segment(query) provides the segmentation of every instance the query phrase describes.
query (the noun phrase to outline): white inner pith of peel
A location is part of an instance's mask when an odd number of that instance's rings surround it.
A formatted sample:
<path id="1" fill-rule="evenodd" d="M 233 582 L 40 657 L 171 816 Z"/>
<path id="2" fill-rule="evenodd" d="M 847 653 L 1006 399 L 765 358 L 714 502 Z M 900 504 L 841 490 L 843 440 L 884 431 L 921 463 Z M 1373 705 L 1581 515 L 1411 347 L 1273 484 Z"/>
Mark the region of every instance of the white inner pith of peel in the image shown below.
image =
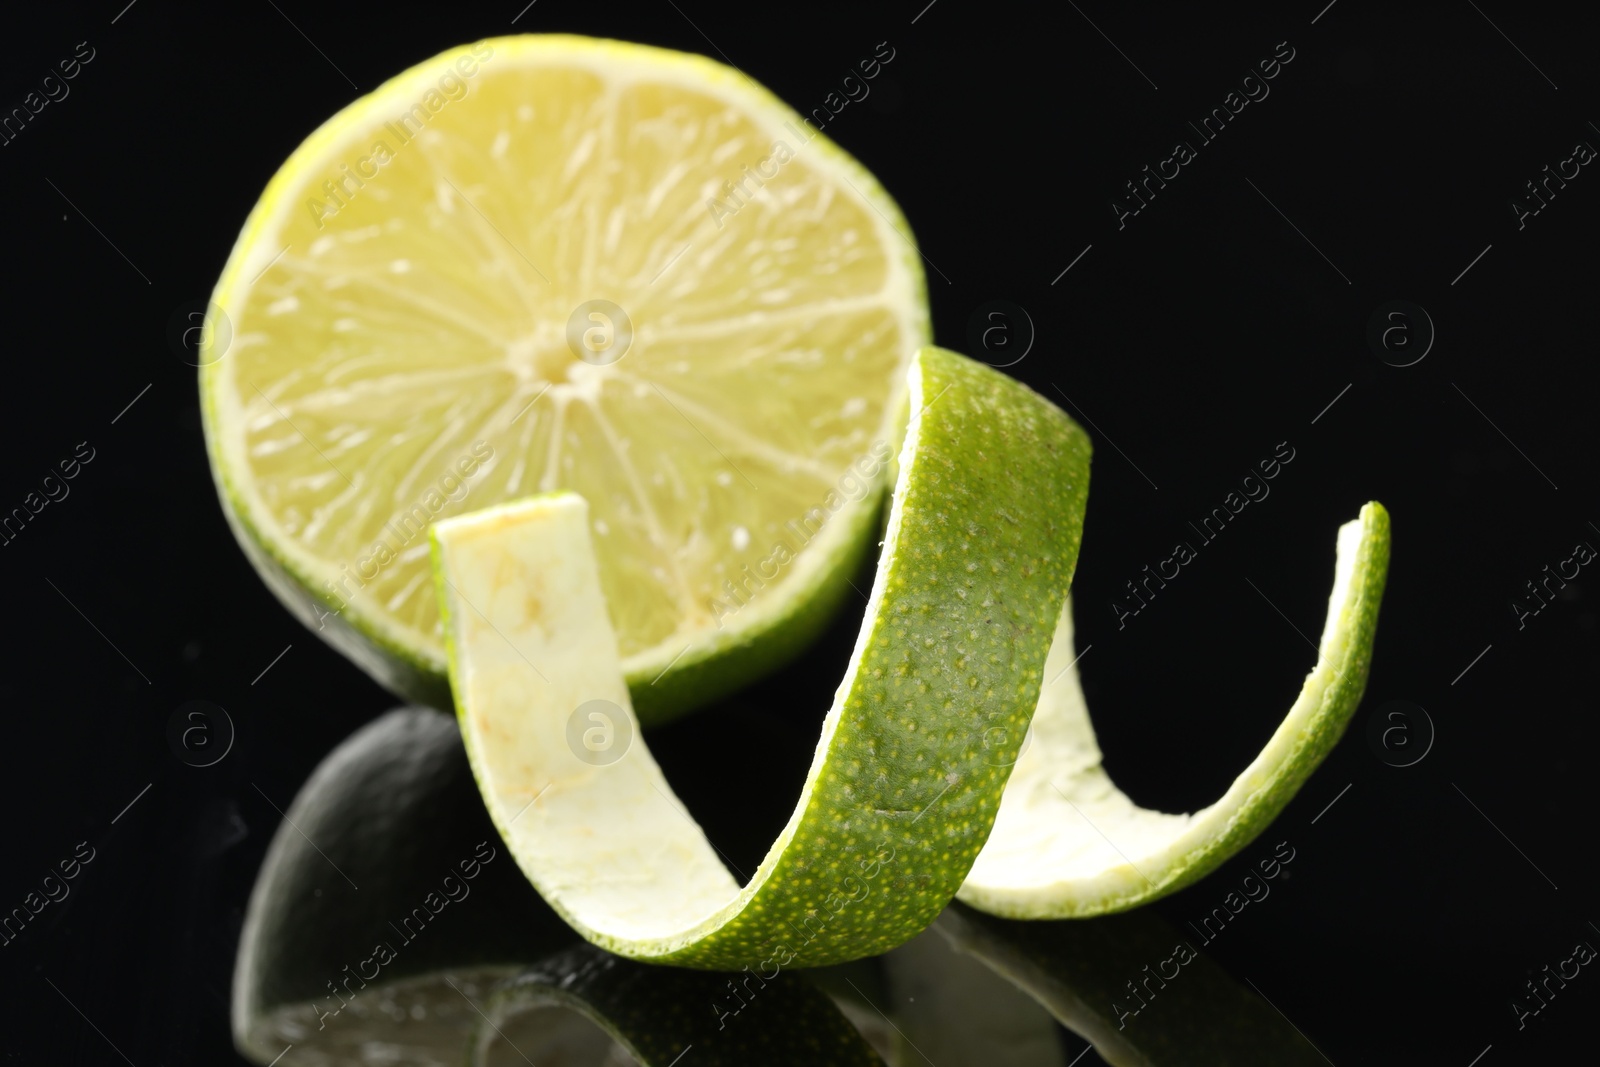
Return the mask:
<path id="1" fill-rule="evenodd" d="M 700 67 L 565 44 L 514 52 L 502 49 L 454 101 L 318 234 L 278 255 L 309 189 L 287 191 L 218 290 L 236 330 L 232 350 L 214 369 L 219 451 L 231 483 L 248 519 L 319 594 L 329 580 L 340 584 L 345 614 L 443 666 L 420 543 L 410 543 L 372 583 L 340 582 L 340 570 L 355 571 L 371 542 L 351 534 L 412 508 L 471 441 L 485 439 L 496 451 L 464 501 L 447 505 L 444 515 L 562 486 L 582 489 L 591 500 L 603 559 L 638 558 L 627 577 L 607 579 L 614 603 L 648 588 L 651 618 L 676 621 L 641 645 L 630 619 L 620 620 L 628 662 L 669 661 L 695 639 L 713 640 L 760 625 L 789 609 L 866 505 L 850 500 L 756 598 L 713 626 L 727 577 L 749 590 L 739 565 L 759 563 L 782 536 L 780 527 L 825 501 L 847 466 L 883 435 L 899 369 L 922 334 L 909 246 L 871 202 L 877 187 L 827 146 L 805 147 L 723 227 L 714 226 L 704 200 L 686 196 L 702 171 L 665 169 L 623 205 L 599 201 L 598 182 L 577 182 L 564 214 L 525 231 L 482 217 L 499 203 L 490 179 L 449 170 L 450 124 L 468 112 L 491 78 L 544 64 L 588 72 L 605 84 L 592 106 L 595 124 L 556 148 L 572 167 L 617 167 L 618 102 L 631 87 L 673 86 L 721 101 L 770 137 L 789 137 L 772 105 L 728 74 L 720 81 Z M 472 360 L 402 361 L 367 372 L 356 357 L 309 383 L 303 370 L 284 380 L 244 380 L 235 370 L 257 345 L 269 344 L 274 318 L 303 314 L 313 299 L 344 302 L 327 316 L 329 344 L 396 336 L 473 349 Z M 762 223 L 773 217 L 805 218 L 822 201 L 859 207 L 860 230 L 837 234 L 842 263 L 859 248 L 879 249 L 886 269 L 880 290 L 822 293 L 815 275 L 762 284 L 760 263 L 780 260 L 796 235 Z M 607 367 L 583 363 L 567 348 L 566 318 L 578 300 L 611 298 L 632 313 L 636 338 L 627 357 Z M 764 382 L 765 373 L 823 359 L 841 368 L 832 405 L 843 413 L 808 438 L 780 438 L 772 428 L 817 406 L 810 388 L 784 409 L 785 390 Z M 297 173 L 318 179 L 367 146 L 389 111 L 373 105 L 307 142 Z M 444 159 L 435 170 L 432 225 L 390 201 L 384 174 Z M 433 272 L 454 261 L 483 293 L 504 282 L 516 296 L 503 306 L 452 300 Z M 746 265 L 752 291 L 717 308 L 698 297 L 711 270 Z M 383 413 L 425 409 L 429 431 L 391 442 Z M 495 160 L 516 147 L 523 107 L 481 139 Z M 425 91 L 438 72 L 418 69 L 384 91 L 389 106 Z M 603 461 L 611 494 L 572 484 L 571 468 Z M 532 264 L 524 256 L 538 227 L 567 257 Z M 719 394 L 697 379 L 710 355 L 733 384 Z M 867 352 L 894 354 L 870 376 L 842 368 Z M 657 206 L 661 233 L 640 238 L 640 203 Z M 314 501 L 298 514 L 274 499 L 286 486 Z M 295 457 L 288 480 L 265 472 L 285 452 Z M 735 151 L 716 163 L 735 179 L 744 156 Z M 373 224 L 341 228 L 345 220 L 371 207 Z M 648 135 L 667 145 L 674 130 L 658 120 Z M 352 271 L 347 252 L 383 252 Z M 623 275 L 606 272 L 630 254 Z"/>
<path id="2" fill-rule="evenodd" d="M 435 530 L 454 647 L 453 680 L 470 754 L 491 812 L 523 870 L 557 910 L 589 929 L 634 940 L 662 937 L 691 927 L 738 894 L 740 888 L 672 791 L 639 734 L 599 584 L 583 499 L 563 493 L 443 522 Z M 629 746 L 616 761 L 595 766 L 575 758 L 567 730 L 573 711 L 596 700 L 610 702 L 614 743 Z M 585 716 L 579 727 L 605 729 Z"/>

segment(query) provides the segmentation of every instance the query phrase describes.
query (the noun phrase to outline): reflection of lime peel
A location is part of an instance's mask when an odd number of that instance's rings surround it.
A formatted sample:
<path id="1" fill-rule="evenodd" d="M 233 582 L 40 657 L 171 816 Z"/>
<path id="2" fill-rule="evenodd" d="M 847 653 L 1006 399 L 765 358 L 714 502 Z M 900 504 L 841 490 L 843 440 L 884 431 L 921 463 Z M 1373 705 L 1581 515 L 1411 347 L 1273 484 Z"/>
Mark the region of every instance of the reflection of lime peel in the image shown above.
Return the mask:
<path id="1" fill-rule="evenodd" d="M 1364 688 L 1387 560 L 1388 516 L 1374 503 L 1340 533 L 1337 574 L 1319 660 L 1294 707 L 1264 751 L 1217 805 L 1191 817 L 1136 809 L 1105 777 L 1074 672 L 1066 590 L 1076 556 L 1087 485 L 1088 441 L 1060 410 L 1007 377 L 950 353 L 925 348 L 912 363 L 912 415 L 866 621 L 794 815 L 749 884 L 741 891 L 695 823 L 682 811 L 642 741 L 602 774 L 573 764 L 560 735 L 571 708 L 598 698 L 628 707 L 616 647 L 598 585 L 584 502 L 572 494 L 535 498 L 435 525 L 435 565 L 458 712 L 479 786 L 517 861 L 547 900 L 584 936 L 617 954 L 700 967 L 813 966 L 880 952 L 913 936 L 957 892 L 982 909 L 1019 917 L 1074 916 L 1124 909 L 1171 891 L 1212 870 L 1266 827 L 1338 739 Z M 1037 742 L 1007 769 L 1036 705 Z M 1016 740 L 996 749 L 983 743 L 997 727 Z M 857 897 L 868 863 L 884 878 Z M 894 850 L 892 867 L 876 861 L 882 841 Z"/>
<path id="2" fill-rule="evenodd" d="M 523 1067 L 527 1064 L 636 1064 L 640 1067 L 730 1067 L 759 1063 L 765 1067 L 883 1067 L 883 1062 L 825 994 L 792 975 L 775 975 L 764 981 L 745 975 L 687 972 L 622 961 L 587 945 L 548 958 L 498 986 L 487 998 L 466 1049 L 466 1062 L 475 1067 Z M 736 989 L 746 997 L 735 1018 L 720 1018 L 705 1007 L 720 998 L 733 998 Z"/>
<path id="3" fill-rule="evenodd" d="M 958 953 L 968 954 L 1036 1001 L 1067 1028 L 1091 1042 L 1100 1058 L 1115 1067 L 1188 1067 L 1197 1062 L 1249 1067 L 1324 1067 L 1328 1061 L 1289 1021 L 1205 955 L 1197 954 L 1154 908 L 1082 922 L 1020 923 L 987 916 L 957 905 L 945 910 L 933 927 Z M 981 983 L 959 968 L 926 967 L 928 978 L 945 1001 L 956 1002 Z M 1168 962 L 1181 968 L 1174 972 L 1162 966 Z"/>
<path id="4" fill-rule="evenodd" d="M 1076 1067 L 1077 1061 L 1069 1057 L 1055 1020 L 1029 993 L 968 954 L 954 951 L 942 931 L 951 909 L 946 910 L 931 928 L 880 958 L 888 993 L 882 1001 L 895 1014 L 893 1036 L 900 1037 L 897 1064 L 909 1067 L 930 1062 L 923 1052 L 937 1054 L 937 1067 Z"/>

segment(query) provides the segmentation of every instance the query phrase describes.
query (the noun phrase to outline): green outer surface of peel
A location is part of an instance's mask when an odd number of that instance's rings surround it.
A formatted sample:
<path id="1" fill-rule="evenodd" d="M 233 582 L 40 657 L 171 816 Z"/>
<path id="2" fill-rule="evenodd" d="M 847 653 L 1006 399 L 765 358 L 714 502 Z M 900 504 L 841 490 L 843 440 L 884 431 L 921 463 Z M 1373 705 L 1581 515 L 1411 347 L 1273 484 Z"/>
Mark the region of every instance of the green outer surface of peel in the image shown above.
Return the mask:
<path id="1" fill-rule="evenodd" d="M 877 575 L 851 666 L 830 710 L 796 811 L 748 885 L 738 887 L 699 828 L 679 806 L 645 746 L 637 741 L 613 763 L 591 766 L 567 750 L 568 719 L 590 700 L 607 700 L 636 731 L 598 583 L 582 499 L 569 494 L 506 505 L 434 525 L 433 550 L 453 688 L 470 759 L 493 818 L 525 873 L 557 911 L 590 941 L 624 956 L 699 968 L 818 966 L 886 951 L 924 929 L 954 895 L 988 836 L 1009 771 L 995 756 L 1013 759 L 1040 693 L 1045 661 L 1081 543 L 1090 449 L 1086 435 L 1057 407 L 1003 374 L 952 353 L 924 348 L 912 362 L 910 419 Z M 1000 753 L 984 743 L 996 731 L 1016 741 Z"/>

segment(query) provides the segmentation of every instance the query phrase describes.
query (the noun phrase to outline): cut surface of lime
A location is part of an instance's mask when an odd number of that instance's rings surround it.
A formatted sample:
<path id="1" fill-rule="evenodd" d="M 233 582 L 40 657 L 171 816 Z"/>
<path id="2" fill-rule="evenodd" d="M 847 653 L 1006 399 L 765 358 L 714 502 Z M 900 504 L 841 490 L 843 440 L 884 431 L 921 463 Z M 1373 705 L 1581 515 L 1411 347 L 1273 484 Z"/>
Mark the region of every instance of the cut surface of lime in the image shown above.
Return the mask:
<path id="1" fill-rule="evenodd" d="M 814 760 L 793 815 L 751 880 L 741 889 L 692 817 L 683 809 L 636 731 L 598 578 L 587 507 L 575 493 L 538 498 L 444 521 L 433 528 L 437 575 L 463 738 L 491 815 L 524 872 L 554 908 L 586 938 L 620 955 L 697 967 L 768 973 L 773 967 L 816 966 L 871 955 L 902 943 L 928 925 L 956 891 L 989 830 L 1007 774 L 984 747 L 985 734 L 996 729 L 1019 740 L 1037 701 L 1045 659 L 1077 557 L 1089 460 L 1088 438 L 1057 407 L 1003 374 L 939 349 L 922 349 L 911 364 L 910 417 L 882 552 L 851 666 L 825 719 Z"/>
<path id="2" fill-rule="evenodd" d="M 226 514 L 252 562 L 295 613 L 390 688 L 448 706 L 441 630 L 428 571 L 427 527 L 442 518 L 537 493 L 572 490 L 589 501 L 589 529 L 626 676 L 646 719 L 710 699 L 797 650 L 836 604 L 871 537 L 902 408 L 906 363 L 929 333 L 920 261 L 898 208 L 868 172 L 748 77 L 702 57 L 578 36 L 526 36 L 486 40 L 430 58 L 347 107 L 308 138 L 276 174 L 248 220 L 216 289 L 200 377 L 208 447 Z"/>

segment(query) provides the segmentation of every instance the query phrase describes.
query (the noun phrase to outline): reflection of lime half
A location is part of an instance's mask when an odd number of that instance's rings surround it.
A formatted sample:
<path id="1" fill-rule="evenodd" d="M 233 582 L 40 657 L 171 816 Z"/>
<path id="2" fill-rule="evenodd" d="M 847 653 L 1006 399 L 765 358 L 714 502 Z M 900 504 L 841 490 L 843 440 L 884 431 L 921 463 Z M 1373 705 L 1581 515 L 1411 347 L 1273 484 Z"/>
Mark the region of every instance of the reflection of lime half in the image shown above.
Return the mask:
<path id="1" fill-rule="evenodd" d="M 494 983 L 577 940 L 545 906 L 515 867 L 485 814 L 453 720 L 433 710 L 408 707 L 384 715 L 348 738 L 319 765 L 288 809 L 267 853 L 250 899 L 235 965 L 232 1022 L 236 1045 L 253 1062 L 290 1067 L 379 1062 L 405 1067 L 459 1063 L 480 1004 Z"/>
<path id="2" fill-rule="evenodd" d="M 435 520 L 529 494 L 571 489 L 588 499 L 600 579 L 635 702 L 647 721 L 710 699 L 791 655 L 825 620 L 870 539 L 909 355 L 928 335 L 920 262 L 900 213 L 873 177 L 760 86 L 710 60 L 646 47 L 560 36 L 494 39 L 444 53 L 402 74 L 330 119 L 285 162 L 249 218 L 214 294 L 232 334 L 209 330 L 201 377 L 207 441 L 226 512 L 250 559 L 290 609 L 390 688 L 437 703 L 446 702 L 444 651 L 428 572 L 426 529 Z"/>

